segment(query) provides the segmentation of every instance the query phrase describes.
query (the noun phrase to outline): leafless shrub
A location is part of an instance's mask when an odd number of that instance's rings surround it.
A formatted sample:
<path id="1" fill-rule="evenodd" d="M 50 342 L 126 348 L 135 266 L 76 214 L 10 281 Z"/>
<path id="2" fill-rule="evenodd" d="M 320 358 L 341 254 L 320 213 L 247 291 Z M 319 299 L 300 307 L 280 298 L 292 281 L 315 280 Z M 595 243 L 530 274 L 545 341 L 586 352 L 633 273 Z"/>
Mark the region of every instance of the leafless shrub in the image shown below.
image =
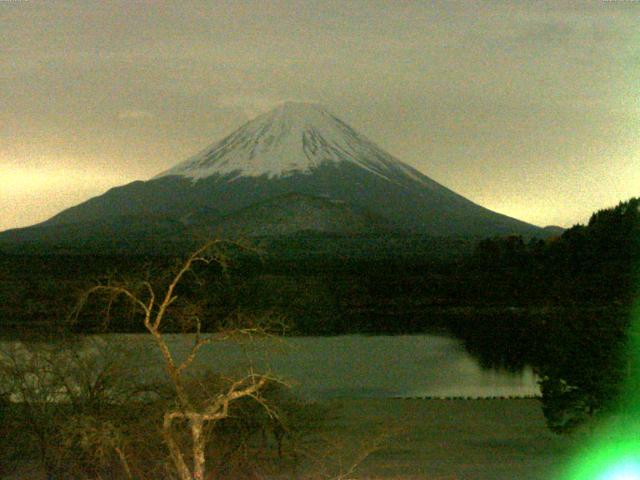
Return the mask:
<path id="1" fill-rule="evenodd" d="M 206 456 L 207 433 L 213 425 L 229 416 L 230 405 L 241 399 L 251 399 L 261 405 L 270 417 L 275 417 L 276 413 L 262 396 L 262 389 L 269 383 L 275 383 L 277 379 L 266 374 L 259 374 L 251 370 L 243 377 L 227 383 L 221 390 L 194 390 L 189 387 L 190 378 L 187 371 L 193 363 L 201 349 L 215 341 L 238 335 L 257 335 L 264 332 L 264 328 L 258 324 L 219 331 L 216 335 L 203 336 L 201 330 L 201 313 L 195 304 L 184 302 L 177 308 L 179 298 L 178 291 L 187 274 L 195 275 L 195 281 L 200 281 L 194 269 L 195 265 L 216 265 L 226 270 L 228 263 L 227 257 L 220 248 L 228 243 L 216 240 L 206 243 L 186 259 L 166 281 L 165 285 L 160 287 L 147 280 L 134 285 L 110 283 L 97 285 L 87 291 L 77 310 L 78 314 L 88 299 L 95 295 L 106 295 L 108 308 L 117 297 L 125 297 L 141 315 L 142 323 L 162 355 L 166 376 L 172 386 L 174 398 L 163 414 L 162 436 L 179 480 L 204 480 L 206 472 Z M 184 358 L 178 359 L 171 350 L 163 334 L 163 326 L 171 318 L 180 320 L 185 331 L 190 329 L 193 339 L 192 346 Z M 185 442 L 181 437 L 185 429 L 190 433 L 190 442 Z"/>
<path id="2" fill-rule="evenodd" d="M 285 478 L 321 478 L 347 479 L 359 464 L 380 446 L 378 441 L 365 445 L 347 462 L 342 455 L 337 469 L 326 467 L 327 456 L 335 456 L 338 450 L 331 450 L 320 434 L 327 411 L 295 399 L 279 379 L 250 369 L 241 378 L 228 378 L 212 372 L 220 365 L 206 371 L 195 365 L 199 353 L 214 342 L 233 339 L 249 339 L 267 334 L 272 328 L 282 329 L 282 321 L 276 317 L 247 316 L 237 312 L 217 323 L 219 329 L 210 335 L 202 332 L 202 310 L 197 302 L 189 299 L 185 281 L 201 282 L 196 266 L 227 267 L 227 256 L 220 248 L 225 242 L 211 241 L 193 253 L 171 273 L 140 281 L 114 281 L 113 276 L 86 291 L 74 312 L 73 320 L 78 321 L 85 309 L 103 305 L 101 312 L 107 324 L 116 312 L 141 322 L 161 357 L 165 380 L 146 383 L 131 372 L 141 368 L 146 356 L 135 356 L 133 349 L 119 349 L 95 336 L 66 343 L 9 343 L 0 355 L 0 381 L 11 412 L 11 429 L 27 442 L 37 446 L 37 458 L 49 479 L 175 479 L 179 480 Z M 184 356 L 173 351 L 165 333 L 169 324 L 192 336 L 191 343 Z M 299 467 L 305 467 L 305 473 L 296 473 Z"/>
<path id="3" fill-rule="evenodd" d="M 45 343 L 16 342 L 3 344 L 0 354 L 0 382 L 5 388 L 6 407 L 5 426 L 24 463 L 34 449 L 37 455 L 31 455 L 31 461 L 39 463 L 48 478 L 99 478 L 106 471 L 113 473 L 112 478 L 132 478 L 125 450 L 136 398 L 146 387 L 131 382 L 126 373 L 127 352 L 94 338 L 82 341 Z"/>

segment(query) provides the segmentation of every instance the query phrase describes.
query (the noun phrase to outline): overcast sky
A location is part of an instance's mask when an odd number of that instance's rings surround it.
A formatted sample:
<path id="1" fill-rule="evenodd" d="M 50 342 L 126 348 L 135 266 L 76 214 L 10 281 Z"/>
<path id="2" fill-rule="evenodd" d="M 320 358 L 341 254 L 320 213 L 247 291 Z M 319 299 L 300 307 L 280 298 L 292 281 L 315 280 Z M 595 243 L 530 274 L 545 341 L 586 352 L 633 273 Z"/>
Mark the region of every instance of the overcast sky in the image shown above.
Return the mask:
<path id="1" fill-rule="evenodd" d="M 485 1 L 481 2 L 371 1 L 244 1 L 217 2 L 0 0 L 0 230 L 33 224 L 118 184 L 149 178 L 214 142 L 257 114 L 289 99 L 320 103 L 395 156 L 439 182 L 483 206 L 539 225 L 556 224 L 567 226 L 587 220 L 591 212 L 640 193 L 640 1 Z"/>

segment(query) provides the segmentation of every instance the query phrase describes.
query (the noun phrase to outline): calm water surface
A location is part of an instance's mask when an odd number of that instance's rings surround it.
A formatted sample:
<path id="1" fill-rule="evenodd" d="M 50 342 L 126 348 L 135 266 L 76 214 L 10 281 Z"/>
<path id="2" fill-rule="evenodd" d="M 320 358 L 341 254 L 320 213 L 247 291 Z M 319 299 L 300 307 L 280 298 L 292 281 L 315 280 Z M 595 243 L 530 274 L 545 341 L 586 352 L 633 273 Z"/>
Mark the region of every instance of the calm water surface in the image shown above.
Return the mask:
<path id="1" fill-rule="evenodd" d="M 230 375 L 244 375 L 251 367 L 258 373 L 270 372 L 291 384 L 298 392 L 311 398 L 349 397 L 355 398 L 472 396 L 477 397 L 508 396 L 530 396 L 539 394 L 536 377 L 530 368 L 516 374 L 503 371 L 483 370 L 475 359 L 470 356 L 458 340 L 439 335 L 374 336 L 348 335 L 333 337 L 297 337 L 282 339 L 260 339 L 239 343 L 215 343 L 202 349 L 193 368 L 207 367 L 215 371 Z M 146 335 L 117 335 L 98 337 L 101 344 L 130 349 L 132 355 L 137 356 L 138 374 L 148 377 L 162 374 L 162 360 L 155 346 Z M 186 335 L 166 335 L 170 346 L 177 358 L 185 358 L 193 339 Z"/>

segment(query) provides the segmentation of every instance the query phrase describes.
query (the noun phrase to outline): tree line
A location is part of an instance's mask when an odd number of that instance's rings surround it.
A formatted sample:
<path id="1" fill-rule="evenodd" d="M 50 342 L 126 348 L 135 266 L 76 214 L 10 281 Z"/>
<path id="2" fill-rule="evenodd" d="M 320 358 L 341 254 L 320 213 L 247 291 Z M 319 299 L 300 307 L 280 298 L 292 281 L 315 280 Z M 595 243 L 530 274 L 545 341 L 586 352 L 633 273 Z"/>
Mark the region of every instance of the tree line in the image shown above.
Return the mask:
<path id="1" fill-rule="evenodd" d="M 196 305 L 202 331 L 218 331 L 235 318 L 256 318 L 266 312 L 288 320 L 288 333 L 308 335 L 366 332 L 391 334 L 422 332 L 433 329 L 447 329 L 463 340 L 469 350 L 487 367 L 515 369 L 532 364 L 541 376 L 545 412 L 553 429 L 570 429 L 580 418 L 607 410 L 624 376 L 625 350 L 632 302 L 637 295 L 638 269 L 640 265 L 640 199 L 634 198 L 593 214 L 586 225 L 576 225 L 553 239 L 528 239 L 518 236 L 483 239 L 467 255 L 408 256 L 393 257 L 386 253 L 365 259 L 336 255 L 293 259 L 283 255 L 246 255 L 230 252 L 235 259 L 232 264 L 201 269 L 180 285 L 180 296 Z M 0 255 L 0 315 L 3 322 L 23 326 L 32 323 L 40 328 L 43 322 L 67 328 L 69 308 L 74 304 L 78 294 L 98 282 L 148 279 L 161 283 L 167 280 L 162 275 L 177 263 L 176 256 L 34 256 Z M 119 298 L 110 303 L 108 313 L 100 303 L 88 304 L 74 328 L 82 332 L 105 331 L 142 331 L 129 302 Z M 188 319 L 175 317 L 165 321 L 166 332 L 183 332 Z M 468 241 L 451 241 L 459 252 Z"/>
<path id="2" fill-rule="evenodd" d="M 630 368 L 629 348 L 633 306 L 640 292 L 640 198 L 633 198 L 612 208 L 600 210 L 592 215 L 587 225 L 577 225 L 565 231 L 561 236 L 547 241 L 533 240 L 527 242 L 520 237 L 496 238 L 482 241 L 466 264 L 473 273 L 470 285 L 474 295 L 484 295 L 492 301 L 510 302 L 519 306 L 535 304 L 538 308 L 524 316 L 516 307 L 513 317 L 481 325 L 477 323 L 457 325 L 458 333 L 467 343 L 469 348 L 488 364 L 533 365 L 541 379 L 543 409 L 549 425 L 555 432 L 569 431 L 591 417 L 610 412 L 618 406 L 619 395 Z"/>

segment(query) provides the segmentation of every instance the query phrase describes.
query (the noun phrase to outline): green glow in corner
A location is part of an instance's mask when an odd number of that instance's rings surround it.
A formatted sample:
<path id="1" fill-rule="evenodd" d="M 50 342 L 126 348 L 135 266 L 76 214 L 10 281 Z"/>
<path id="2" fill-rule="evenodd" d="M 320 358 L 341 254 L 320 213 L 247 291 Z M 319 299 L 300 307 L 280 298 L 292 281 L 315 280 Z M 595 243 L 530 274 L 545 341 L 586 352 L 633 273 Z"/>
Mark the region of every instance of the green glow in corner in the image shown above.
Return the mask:
<path id="1" fill-rule="evenodd" d="M 600 480 L 636 480 L 640 479 L 640 464 L 635 460 L 632 460 L 620 463 L 615 466 L 602 475 L 597 478 Z"/>
<path id="2" fill-rule="evenodd" d="M 569 467 L 560 480 L 640 480 L 640 298 L 635 304 L 632 310 L 630 327 L 628 333 L 628 368 L 627 377 L 619 402 L 617 412 L 607 423 L 596 430 L 590 443 L 583 448 L 580 454 Z"/>
<path id="3" fill-rule="evenodd" d="M 634 439 L 623 440 L 611 438 L 609 442 L 602 442 L 585 450 L 571 467 L 564 478 L 568 480 L 640 480 L 640 440 Z"/>
<path id="4" fill-rule="evenodd" d="M 640 479 L 640 465 L 636 460 L 626 462 L 622 462 L 597 478 L 600 480 L 636 480 Z"/>

